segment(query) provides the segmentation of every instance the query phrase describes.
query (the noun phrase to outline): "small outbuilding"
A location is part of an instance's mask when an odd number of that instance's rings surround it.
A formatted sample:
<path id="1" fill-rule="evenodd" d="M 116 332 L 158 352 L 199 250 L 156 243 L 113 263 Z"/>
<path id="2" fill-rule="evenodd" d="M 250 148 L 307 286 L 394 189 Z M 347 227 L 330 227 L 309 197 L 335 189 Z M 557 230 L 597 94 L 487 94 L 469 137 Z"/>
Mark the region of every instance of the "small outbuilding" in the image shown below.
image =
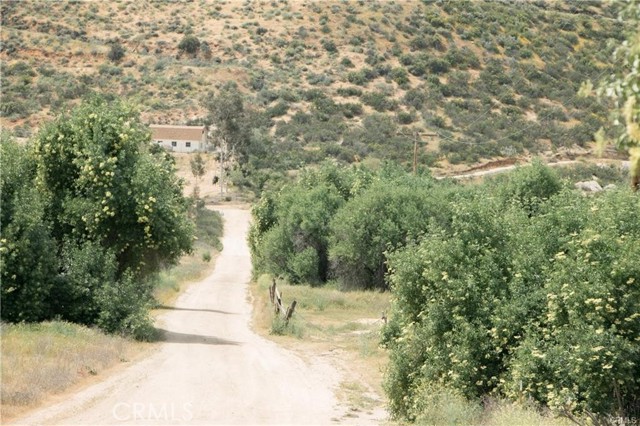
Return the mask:
<path id="1" fill-rule="evenodd" d="M 187 126 L 159 125 L 151 124 L 150 128 L 152 132 L 152 142 L 168 150 L 176 152 L 194 152 L 205 151 L 207 147 L 207 130 L 206 126 Z"/>

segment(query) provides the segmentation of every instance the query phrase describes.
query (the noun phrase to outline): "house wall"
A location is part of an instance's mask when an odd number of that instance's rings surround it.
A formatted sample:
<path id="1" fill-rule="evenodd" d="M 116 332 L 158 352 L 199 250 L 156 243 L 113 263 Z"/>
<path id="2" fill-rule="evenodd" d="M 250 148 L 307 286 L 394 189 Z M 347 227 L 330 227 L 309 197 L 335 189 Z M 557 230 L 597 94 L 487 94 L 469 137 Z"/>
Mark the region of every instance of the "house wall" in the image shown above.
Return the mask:
<path id="1" fill-rule="evenodd" d="M 155 139 L 154 142 L 168 150 L 175 152 L 192 152 L 203 151 L 206 149 L 205 138 L 206 136 L 201 140 L 162 139 Z"/>

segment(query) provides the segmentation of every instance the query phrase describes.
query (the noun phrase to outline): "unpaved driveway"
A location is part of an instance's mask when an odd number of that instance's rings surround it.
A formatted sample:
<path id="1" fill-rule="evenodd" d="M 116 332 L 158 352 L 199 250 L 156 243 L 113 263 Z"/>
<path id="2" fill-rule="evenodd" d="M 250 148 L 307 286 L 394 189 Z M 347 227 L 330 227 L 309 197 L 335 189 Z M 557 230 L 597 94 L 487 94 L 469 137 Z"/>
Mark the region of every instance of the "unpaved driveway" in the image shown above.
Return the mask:
<path id="1" fill-rule="evenodd" d="M 175 307 L 160 317 L 159 326 L 165 331 L 166 341 L 153 355 L 98 384 L 69 397 L 65 402 L 36 411 L 14 424 L 101 425 L 109 424 L 332 424 L 332 418 L 340 417 L 333 392 L 341 379 L 331 365 L 319 359 L 305 362 L 292 353 L 250 331 L 251 306 L 247 299 L 247 284 L 250 279 L 250 256 L 246 242 L 250 212 L 238 209 L 224 209 L 225 222 L 224 251 L 217 257 L 215 271 L 201 283 L 192 285 L 178 300 Z"/>

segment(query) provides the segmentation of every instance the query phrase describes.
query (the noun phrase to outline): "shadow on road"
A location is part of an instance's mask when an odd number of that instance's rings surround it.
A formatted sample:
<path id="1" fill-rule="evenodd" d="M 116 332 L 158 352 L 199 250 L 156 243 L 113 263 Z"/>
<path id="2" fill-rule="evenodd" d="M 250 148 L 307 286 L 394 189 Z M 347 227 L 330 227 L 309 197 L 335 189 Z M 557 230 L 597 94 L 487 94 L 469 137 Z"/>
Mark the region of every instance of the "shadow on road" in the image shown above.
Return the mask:
<path id="1" fill-rule="evenodd" d="M 189 311 L 200 312 L 206 312 L 222 314 L 227 315 L 238 315 L 238 313 L 224 311 L 212 309 L 202 309 L 190 308 L 186 308 L 167 306 L 161 305 L 163 306 L 158 306 L 154 309 L 169 310 Z"/>
<path id="2" fill-rule="evenodd" d="M 243 343 L 212 336 L 208 336 L 175 332 L 163 329 L 156 328 L 158 335 L 158 341 L 172 343 L 216 345 L 226 345 L 237 346 Z"/>

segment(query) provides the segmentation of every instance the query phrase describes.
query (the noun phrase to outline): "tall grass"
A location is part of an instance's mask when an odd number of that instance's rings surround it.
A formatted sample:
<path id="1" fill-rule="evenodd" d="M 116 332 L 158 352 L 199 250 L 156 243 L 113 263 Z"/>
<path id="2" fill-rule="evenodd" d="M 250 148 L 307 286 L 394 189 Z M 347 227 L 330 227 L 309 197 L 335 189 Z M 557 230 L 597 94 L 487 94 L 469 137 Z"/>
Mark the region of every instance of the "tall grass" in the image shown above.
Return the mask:
<path id="1" fill-rule="evenodd" d="M 553 417 L 550 413 L 539 411 L 536 407 L 525 404 L 513 403 L 504 400 L 494 399 L 488 399 L 484 401 L 472 401 L 468 400 L 453 390 L 436 385 L 424 386 L 420 391 L 422 395 L 419 406 L 415 407 L 415 425 L 422 425 L 500 426 L 568 426 L 572 424 L 567 418 Z"/>
<path id="2" fill-rule="evenodd" d="M 142 349 L 142 344 L 111 335 L 107 335 L 98 330 L 66 322 L 54 321 L 35 324 L 2 324 L 1 407 L 0 413 L 4 422 L 39 402 L 47 395 L 61 392 L 85 377 L 99 374 L 106 369 L 122 362 L 126 362 Z"/>

